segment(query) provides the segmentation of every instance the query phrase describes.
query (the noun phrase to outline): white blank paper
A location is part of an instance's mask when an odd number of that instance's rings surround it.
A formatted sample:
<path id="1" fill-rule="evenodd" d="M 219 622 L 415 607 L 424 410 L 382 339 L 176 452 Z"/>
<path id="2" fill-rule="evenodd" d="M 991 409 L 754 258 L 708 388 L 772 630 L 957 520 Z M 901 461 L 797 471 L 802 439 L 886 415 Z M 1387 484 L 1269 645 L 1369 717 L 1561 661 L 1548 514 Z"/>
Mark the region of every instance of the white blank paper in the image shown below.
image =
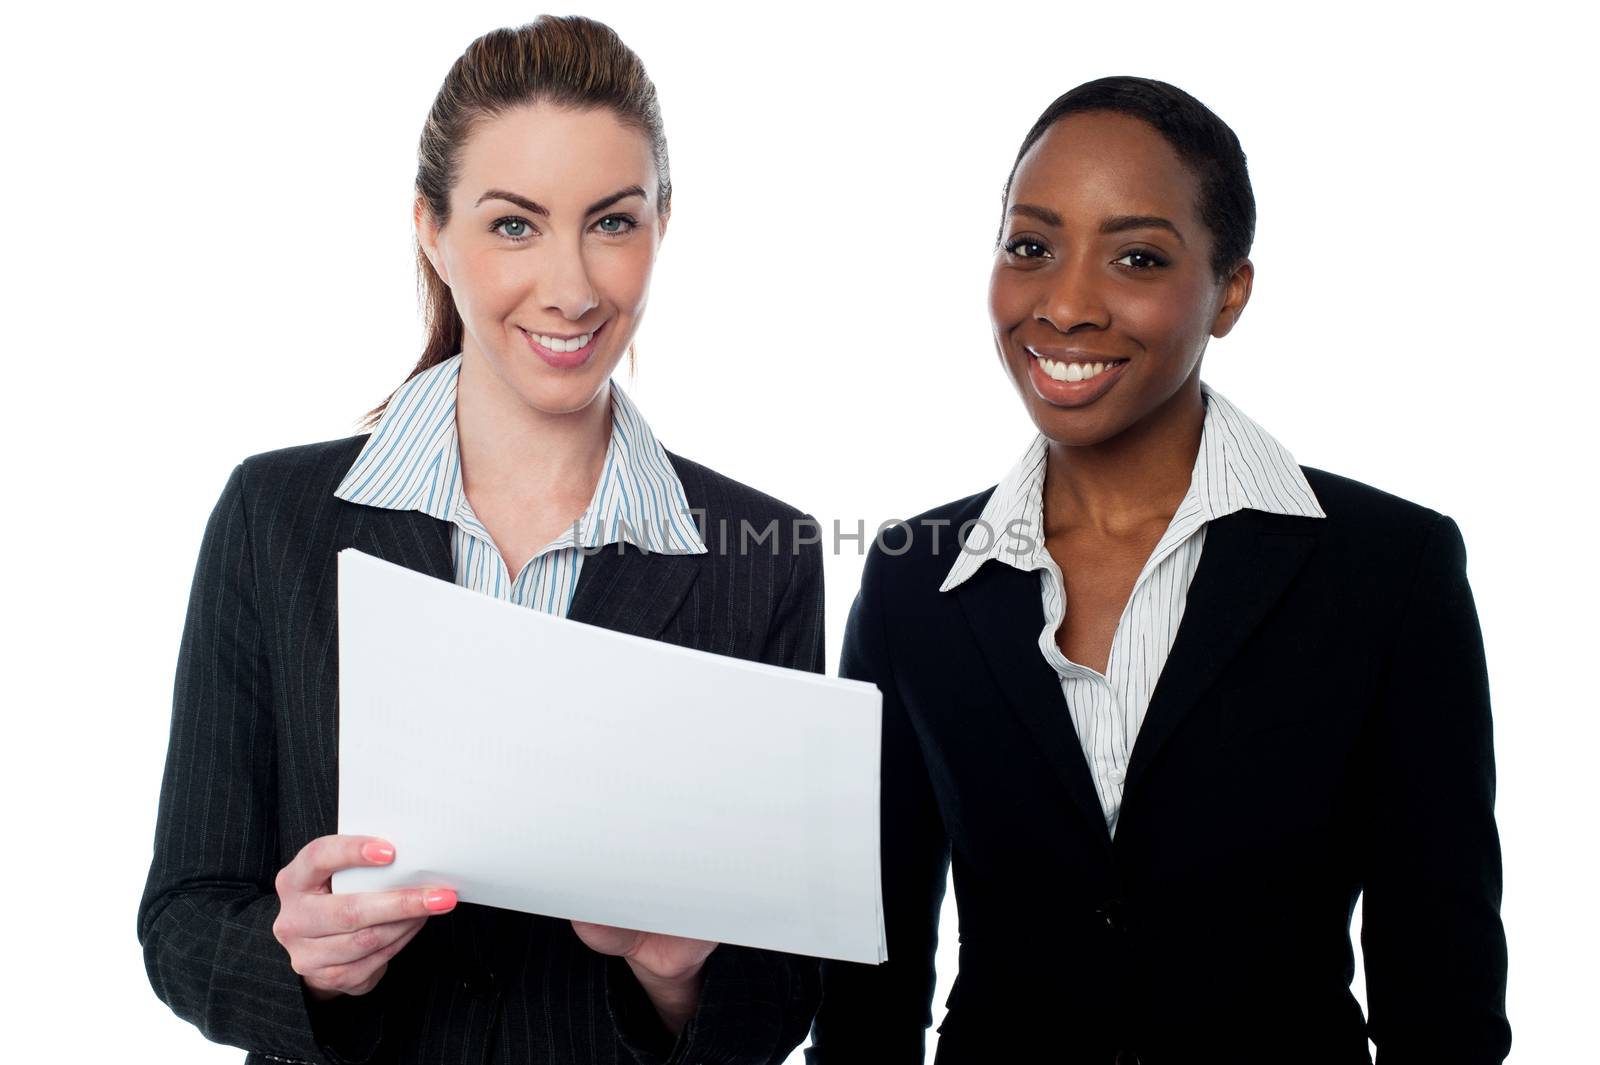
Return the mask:
<path id="1" fill-rule="evenodd" d="M 886 959 L 879 868 L 879 761 L 881 698 L 875 686 L 683 648 L 537 612 L 347 549 L 339 553 L 340 833 L 381 835 L 397 847 L 393 865 L 340 871 L 333 879 L 337 893 L 426 885 L 454 886 L 462 900 L 547 915 L 802 954 L 876 964 Z"/>

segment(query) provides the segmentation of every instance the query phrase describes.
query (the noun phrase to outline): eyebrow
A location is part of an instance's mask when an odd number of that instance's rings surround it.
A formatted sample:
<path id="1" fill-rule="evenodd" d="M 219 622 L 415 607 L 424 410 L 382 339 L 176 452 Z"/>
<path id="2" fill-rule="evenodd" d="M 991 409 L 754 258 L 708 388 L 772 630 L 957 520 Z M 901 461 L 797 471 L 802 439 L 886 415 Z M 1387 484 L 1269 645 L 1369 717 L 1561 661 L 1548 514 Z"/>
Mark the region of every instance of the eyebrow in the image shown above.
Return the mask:
<path id="1" fill-rule="evenodd" d="M 500 199 L 514 204 L 531 213 L 549 218 L 549 210 L 537 202 L 510 191 L 498 189 L 489 189 L 474 203 L 475 207 L 490 199 Z M 589 206 L 584 212 L 586 216 L 605 209 L 628 197 L 635 196 L 646 198 L 644 190 L 639 185 L 632 185 L 599 200 Z"/>
<path id="2" fill-rule="evenodd" d="M 1186 245 L 1184 237 L 1174 223 L 1164 217 L 1151 215 L 1125 215 L 1108 218 L 1099 225 L 1099 233 L 1106 235 L 1138 229 L 1158 228 L 1168 230 L 1182 243 Z M 1013 205 L 1007 212 L 1008 216 L 1020 215 L 1030 217 L 1057 229 L 1062 226 L 1062 218 L 1057 212 L 1038 205 L 1022 203 Z"/>
<path id="3" fill-rule="evenodd" d="M 1168 230 L 1182 243 L 1186 245 L 1183 235 L 1172 221 L 1160 216 L 1142 215 L 1115 216 L 1105 220 L 1098 229 L 1101 234 L 1110 234 L 1137 229 L 1156 228 Z"/>
<path id="4" fill-rule="evenodd" d="M 1008 216 L 1022 215 L 1033 218 L 1047 225 L 1058 228 L 1062 225 L 1062 220 L 1059 214 L 1046 208 L 1030 204 L 1022 203 L 1013 205 L 1007 212 Z"/>

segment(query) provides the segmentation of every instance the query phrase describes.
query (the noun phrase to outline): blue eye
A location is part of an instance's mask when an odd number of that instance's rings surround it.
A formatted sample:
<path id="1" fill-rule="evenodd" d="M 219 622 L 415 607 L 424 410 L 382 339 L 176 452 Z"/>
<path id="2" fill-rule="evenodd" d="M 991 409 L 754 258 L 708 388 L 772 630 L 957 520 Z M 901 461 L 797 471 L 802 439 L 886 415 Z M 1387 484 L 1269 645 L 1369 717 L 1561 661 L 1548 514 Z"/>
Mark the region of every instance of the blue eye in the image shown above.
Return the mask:
<path id="1" fill-rule="evenodd" d="M 611 235 L 616 235 L 629 232 L 637 226 L 636 220 L 629 216 L 621 214 L 604 216 L 594 224 L 601 232 Z"/>
<path id="2" fill-rule="evenodd" d="M 519 217 L 507 217 L 496 220 L 490 227 L 491 232 L 498 232 L 512 241 L 518 243 L 530 239 L 533 232 L 531 225 L 526 220 Z"/>

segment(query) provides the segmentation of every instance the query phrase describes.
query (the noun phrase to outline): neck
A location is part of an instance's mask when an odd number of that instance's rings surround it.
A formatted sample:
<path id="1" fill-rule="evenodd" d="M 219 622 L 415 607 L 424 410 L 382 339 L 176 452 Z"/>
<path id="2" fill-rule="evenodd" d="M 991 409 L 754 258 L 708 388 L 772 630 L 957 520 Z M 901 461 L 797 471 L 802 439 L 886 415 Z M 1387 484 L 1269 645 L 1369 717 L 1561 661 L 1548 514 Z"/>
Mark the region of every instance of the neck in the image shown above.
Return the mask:
<path id="1" fill-rule="evenodd" d="M 533 409 L 505 384 L 481 356 L 471 349 L 464 351 L 457 384 L 456 417 L 464 488 L 520 496 L 574 495 L 587 499 L 597 484 L 611 436 L 611 408 L 609 380 L 590 403 L 573 412 L 553 413 Z"/>
<path id="2" fill-rule="evenodd" d="M 1046 536 L 1062 529 L 1085 526 L 1112 537 L 1129 534 L 1153 522 L 1168 523 L 1188 490 L 1203 430 L 1205 410 L 1197 371 L 1174 395 L 1142 421 L 1110 439 L 1092 445 L 1074 446 L 1053 441 L 1049 443 L 1043 503 Z"/>

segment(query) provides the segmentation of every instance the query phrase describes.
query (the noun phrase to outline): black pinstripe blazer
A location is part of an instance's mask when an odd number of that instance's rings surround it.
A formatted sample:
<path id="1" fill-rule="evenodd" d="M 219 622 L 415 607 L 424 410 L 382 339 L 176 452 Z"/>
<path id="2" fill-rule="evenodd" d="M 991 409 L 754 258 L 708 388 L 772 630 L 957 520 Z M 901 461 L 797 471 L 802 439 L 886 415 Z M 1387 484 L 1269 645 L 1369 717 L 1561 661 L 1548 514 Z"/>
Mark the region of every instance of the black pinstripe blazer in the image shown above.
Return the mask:
<path id="1" fill-rule="evenodd" d="M 279 910 L 273 879 L 308 840 L 337 831 L 336 555 L 349 546 L 444 580 L 453 580 L 449 524 L 421 513 L 348 504 L 332 494 L 365 442 L 365 435 L 255 455 L 235 468 L 209 520 L 195 572 L 177 668 L 170 736 L 153 856 L 137 922 L 149 976 L 158 996 L 209 1038 L 249 1049 L 248 1061 L 442 1063 L 780 1062 L 804 1036 L 819 995 L 816 960 L 723 944 L 707 960 L 700 1008 L 674 1044 L 623 961 L 597 955 L 579 942 L 567 921 L 468 904 L 429 922 L 392 962 L 374 993 L 322 1003 L 309 999 L 270 928 Z M 780 502 L 669 452 L 691 508 L 701 512 L 708 554 L 666 555 L 610 547 L 584 560 L 570 618 L 702 650 L 819 672 L 824 666 L 821 551 L 795 530 L 811 519 Z M 738 549 L 741 520 L 760 530 L 776 520 L 778 537 L 746 552 Z M 426 654 L 428 633 L 418 632 L 417 650 Z"/>

